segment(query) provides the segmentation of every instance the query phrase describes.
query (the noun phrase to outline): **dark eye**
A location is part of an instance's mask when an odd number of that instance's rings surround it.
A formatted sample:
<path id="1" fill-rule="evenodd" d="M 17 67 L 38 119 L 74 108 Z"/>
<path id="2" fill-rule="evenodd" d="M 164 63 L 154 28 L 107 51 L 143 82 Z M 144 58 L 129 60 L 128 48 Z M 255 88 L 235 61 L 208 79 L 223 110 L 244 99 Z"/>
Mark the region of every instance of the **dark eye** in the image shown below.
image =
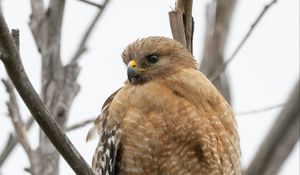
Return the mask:
<path id="1" fill-rule="evenodd" d="M 155 64 L 159 59 L 158 55 L 152 54 L 154 55 L 150 55 L 146 57 L 147 61 L 151 64 Z"/>

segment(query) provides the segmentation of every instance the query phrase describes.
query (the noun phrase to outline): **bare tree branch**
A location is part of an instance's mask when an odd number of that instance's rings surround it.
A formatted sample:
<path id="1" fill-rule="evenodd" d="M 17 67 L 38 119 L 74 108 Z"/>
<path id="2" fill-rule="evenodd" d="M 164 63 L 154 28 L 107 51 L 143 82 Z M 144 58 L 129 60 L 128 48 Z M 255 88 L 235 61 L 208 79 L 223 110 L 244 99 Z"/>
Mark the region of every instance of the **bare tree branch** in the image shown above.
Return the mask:
<path id="1" fill-rule="evenodd" d="M 192 8 L 193 0 L 177 0 L 175 10 L 170 12 L 169 13 L 169 17 L 170 25 L 173 37 L 173 38 L 181 43 L 192 53 L 193 51 L 193 41 L 194 23 L 192 15 Z"/>
<path id="2" fill-rule="evenodd" d="M 169 18 L 172 34 L 174 39 L 182 44 L 186 49 L 187 47 L 187 45 L 185 37 L 184 26 L 183 21 L 183 17 L 181 13 L 176 11 L 170 11 L 169 14 Z"/>
<path id="3" fill-rule="evenodd" d="M 13 149 L 18 142 L 17 137 L 11 133 L 9 135 L 8 141 L 7 139 L 6 145 L 2 151 L 1 153 L 0 160 L 0 167 L 1 167 Z"/>
<path id="4" fill-rule="evenodd" d="M 257 174 L 270 175 L 277 174 L 280 169 L 282 165 L 293 149 L 299 138 L 299 120 L 300 116 L 299 111 L 299 80 L 291 93 L 289 98 L 285 106 L 280 113 L 268 134 L 261 145 L 255 157 L 250 164 L 247 171 L 246 170 L 246 175 L 252 175 Z"/>
<path id="5" fill-rule="evenodd" d="M 225 64 L 220 65 L 216 70 L 210 77 L 209 75 L 209 79 L 213 82 L 219 77 L 221 73 L 223 73 L 227 66 L 235 57 L 239 51 L 251 35 L 253 31 L 261 20 L 262 18 L 265 14 L 270 8 L 271 7 L 278 1 L 276 0 L 272 0 L 271 2 L 266 5 L 265 6 L 261 12 L 258 16 L 255 21 L 251 26 L 249 30 L 245 36 L 244 36 L 242 40 L 232 54 L 224 63 Z"/>
<path id="6" fill-rule="evenodd" d="M 66 131 L 68 132 L 78 129 L 94 122 L 95 120 L 95 118 L 91 118 L 93 119 L 88 119 L 72 125 L 67 128 Z"/>
<path id="7" fill-rule="evenodd" d="M 228 33 L 229 33 L 232 16 L 236 2 L 236 0 L 213 0 L 207 5 L 206 12 L 206 30 L 204 47 L 203 51 L 203 55 L 200 67 L 200 71 L 204 73 L 207 77 L 211 76 L 218 67 L 224 63 L 224 53 L 225 47 L 227 43 Z M 228 79 L 228 75 L 225 73 L 215 81 L 213 83 L 229 103 L 231 102 L 231 96 L 229 84 Z"/>
<path id="8" fill-rule="evenodd" d="M 16 46 L 14 43 L 2 14 L 2 9 L 0 9 L 0 57 L 5 67 L 8 74 L 21 97 L 44 132 L 74 171 L 77 174 L 94 174 L 93 170 L 90 167 L 85 161 L 70 141 L 56 122 L 51 113 L 46 109 L 44 105 L 35 91 L 26 74 L 22 64 L 21 59 Z"/>
<path id="9" fill-rule="evenodd" d="M 32 14 L 30 18 L 30 27 L 40 53 L 42 58 L 42 84 L 41 97 L 46 107 L 50 110 L 58 124 L 64 129 L 67 122 L 71 104 L 79 91 L 80 87 L 77 81 L 80 69 L 77 64 L 63 66 L 61 60 L 61 33 L 64 9 L 65 5 L 65 0 L 50 0 L 47 8 L 43 7 L 41 0 L 31 0 L 32 6 Z M 59 165 L 59 154 L 47 137 L 44 132 L 40 132 L 39 145 L 35 151 L 38 155 L 40 168 L 40 175 L 58 175 Z"/>
<path id="10" fill-rule="evenodd" d="M 87 4 L 97 7 L 100 9 L 104 8 L 104 5 L 100 5 L 96 3 L 86 0 L 77 0 Z"/>
<path id="11" fill-rule="evenodd" d="M 33 15 L 32 13 L 32 15 L 33 17 L 40 16 L 43 14 L 44 10 L 44 5 L 43 0 L 31 0 L 31 6 Z"/>
<path id="12" fill-rule="evenodd" d="M 38 48 L 41 48 L 44 38 L 42 35 L 41 31 L 46 30 L 44 25 L 45 25 L 43 21 L 44 17 L 44 5 L 42 0 L 32 0 L 31 2 L 32 12 L 30 25 L 34 35 Z M 76 53 L 74 55 L 70 64 L 73 64 L 65 67 L 66 72 L 70 72 L 69 73 L 71 76 L 68 77 L 74 77 L 74 73 L 77 72 L 72 70 L 77 69 L 75 64 L 86 49 L 86 43 L 92 31 L 104 10 L 107 5 L 109 1 L 110 0 L 105 0 L 101 8 L 97 13 L 84 35 L 84 36 L 81 41 Z M 18 143 L 17 136 L 16 138 L 15 134 L 10 134 L 9 138 L 0 156 L 0 168 L 8 156 L 14 148 Z M 35 120 L 31 117 L 26 124 L 28 130 L 32 125 L 34 121 Z M 71 130 L 73 130 L 72 127 Z M 73 79 L 75 78 L 70 78 Z M 78 128 L 73 128 L 76 129 Z"/>
<path id="13" fill-rule="evenodd" d="M 31 0 L 31 3 L 32 13 L 30 17 L 29 27 L 30 25 L 30 27 L 36 43 L 37 45 L 38 51 L 41 52 L 42 43 L 47 39 L 42 36 L 42 31 L 44 31 L 46 27 L 45 21 L 44 23 L 43 20 L 45 17 L 43 0 Z M 33 30 L 35 29 L 41 29 L 39 30 Z"/>
<path id="14" fill-rule="evenodd" d="M 16 132 L 17 139 L 21 144 L 27 155 L 31 166 L 30 171 L 32 175 L 38 175 L 37 166 L 36 168 L 37 161 L 31 146 L 28 140 L 26 127 L 23 122 L 21 118 L 20 112 L 18 106 L 16 97 L 14 92 L 14 88 L 13 85 L 10 80 L 6 80 L 2 79 L 2 81 L 6 88 L 6 90 L 10 97 L 8 102 L 7 103 L 8 108 L 9 112 L 9 116 L 12 122 Z"/>
<path id="15" fill-rule="evenodd" d="M 281 103 L 283 104 L 279 104 L 275 105 L 262 108 L 248 111 L 242 112 L 237 112 L 236 114 L 237 116 L 248 115 L 260 113 L 268 111 L 279 108 L 284 107 L 286 103 Z"/>
<path id="16" fill-rule="evenodd" d="M 4 151 L 9 151 L 7 152 L 2 154 L 8 156 L 9 154 L 17 143 L 20 142 L 26 153 L 29 159 L 31 167 L 29 170 L 33 175 L 37 175 L 38 174 L 36 164 L 37 162 L 29 142 L 27 138 L 27 126 L 32 124 L 34 120 L 31 117 L 32 121 L 31 124 L 29 123 L 24 124 L 21 118 L 21 114 L 20 114 L 15 95 L 13 90 L 14 88 L 10 80 L 5 80 L 3 79 L 2 81 L 5 86 L 10 97 L 10 99 L 8 103 L 7 104 L 9 112 L 9 115 L 13 124 L 15 131 L 14 135 L 10 134 L 9 138 L 8 143 L 5 148 Z M 19 52 L 20 49 L 19 30 L 15 30 L 13 29 L 11 33 L 12 37 L 13 40 Z M 3 157 L 3 161 L 0 162 L 3 162 L 7 158 Z"/>
<path id="17" fill-rule="evenodd" d="M 16 133 L 11 133 L 10 132 L 9 137 L 5 145 L 5 146 L 0 155 L 0 167 L 2 166 L 4 162 L 5 162 L 12 151 L 19 142 L 17 138 Z M 70 132 L 85 126 L 94 122 L 95 118 L 91 118 L 93 119 L 88 119 L 72 125 L 68 127 L 67 127 L 66 131 L 69 132 Z M 28 131 L 34 122 L 34 119 L 31 115 L 30 117 L 25 124 L 26 130 Z"/>
<path id="18" fill-rule="evenodd" d="M 110 2 L 109 0 L 105 0 L 103 4 L 93 19 L 90 25 L 87 29 L 83 36 L 81 41 L 76 52 L 72 58 L 70 64 L 75 64 L 83 53 L 87 50 L 86 45 L 87 41 L 89 38 L 91 33 L 100 17 L 104 11 L 106 6 L 107 6 L 108 2 Z"/>
<path id="19" fill-rule="evenodd" d="M 27 136 L 27 132 L 24 124 L 21 118 L 19 109 L 17 101 L 12 83 L 8 80 L 2 79 L 2 81 L 5 86 L 6 90 L 9 95 L 9 100 L 7 103 L 8 111 L 8 115 L 11 119 L 16 131 L 16 135 L 17 135 L 21 143 L 24 147 L 25 151 L 32 152 L 30 144 L 28 143 Z"/>
<path id="20" fill-rule="evenodd" d="M 9 136 L 8 141 L 7 141 L 5 146 L 1 153 L 0 158 L 0 167 L 2 166 L 4 162 L 5 162 L 12 151 L 19 142 L 17 138 L 16 133 L 11 133 Z M 27 131 L 28 130 L 29 130 L 32 125 L 34 122 L 34 118 L 32 117 L 30 117 L 27 121 L 25 125 Z"/>
<path id="21" fill-rule="evenodd" d="M 18 52 L 20 52 L 20 39 L 19 30 L 17 29 L 12 29 L 11 34 L 13 40 L 17 48 Z"/>
<path id="22" fill-rule="evenodd" d="M 9 95 L 9 100 L 7 103 L 9 114 L 9 116 L 12 122 L 16 132 L 14 136 L 10 135 L 8 143 L 13 144 L 13 142 L 20 142 L 27 155 L 28 158 L 31 166 L 29 169 L 32 175 L 38 175 L 37 162 L 36 156 L 31 147 L 27 137 L 27 127 L 28 123 L 24 124 L 22 120 L 17 101 L 17 99 L 14 92 L 14 87 L 11 81 L 2 79 L 2 81 L 6 88 L 7 92 Z M 19 52 L 20 48 L 19 30 L 15 30 L 13 29 L 11 33 L 11 35 L 18 52 Z M 8 156 L 9 154 L 10 153 L 6 154 L 3 154 Z M 10 152 L 13 149 L 9 149 Z M 32 122 L 30 123 L 33 123 L 33 119 Z"/>
<path id="23" fill-rule="evenodd" d="M 192 54 L 193 52 L 193 37 L 194 27 L 194 23 L 192 15 L 192 10 L 193 0 L 177 0 L 176 7 L 175 6 L 175 11 L 178 11 L 182 13 L 183 19 L 184 28 L 185 38 L 187 46 L 187 48 Z"/>

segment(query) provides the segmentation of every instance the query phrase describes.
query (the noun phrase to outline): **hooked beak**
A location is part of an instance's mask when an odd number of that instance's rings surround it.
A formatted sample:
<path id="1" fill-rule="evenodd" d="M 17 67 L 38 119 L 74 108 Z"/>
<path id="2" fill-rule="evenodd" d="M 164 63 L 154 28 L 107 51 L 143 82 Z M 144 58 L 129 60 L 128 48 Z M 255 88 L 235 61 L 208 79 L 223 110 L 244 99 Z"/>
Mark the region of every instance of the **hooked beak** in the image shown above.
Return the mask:
<path id="1" fill-rule="evenodd" d="M 140 71 L 137 68 L 137 64 L 135 60 L 131 60 L 128 64 L 127 73 L 128 79 L 131 83 L 135 84 L 136 81 L 137 83 L 137 79 L 142 75 Z"/>

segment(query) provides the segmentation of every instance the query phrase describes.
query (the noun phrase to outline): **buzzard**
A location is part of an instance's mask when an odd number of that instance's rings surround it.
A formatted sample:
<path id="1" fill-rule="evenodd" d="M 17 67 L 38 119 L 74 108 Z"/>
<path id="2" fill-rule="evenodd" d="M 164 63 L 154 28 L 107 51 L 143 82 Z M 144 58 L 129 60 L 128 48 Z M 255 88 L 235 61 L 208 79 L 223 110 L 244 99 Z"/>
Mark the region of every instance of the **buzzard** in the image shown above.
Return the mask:
<path id="1" fill-rule="evenodd" d="M 235 116 L 230 106 L 214 86 L 197 68 L 196 62 L 191 54 L 177 41 L 163 37 L 149 37 L 132 42 L 122 53 L 123 62 L 128 66 L 127 71 L 128 79 L 123 86 L 109 97 L 104 104 L 101 113 L 94 123 L 94 127 L 88 132 L 87 141 L 95 135 L 99 135 L 99 142 L 93 157 L 92 166 L 97 175 L 115 175 L 119 174 L 126 175 L 148 175 L 152 174 L 163 175 L 203 175 L 214 174 L 241 175 L 239 138 L 236 128 Z"/>

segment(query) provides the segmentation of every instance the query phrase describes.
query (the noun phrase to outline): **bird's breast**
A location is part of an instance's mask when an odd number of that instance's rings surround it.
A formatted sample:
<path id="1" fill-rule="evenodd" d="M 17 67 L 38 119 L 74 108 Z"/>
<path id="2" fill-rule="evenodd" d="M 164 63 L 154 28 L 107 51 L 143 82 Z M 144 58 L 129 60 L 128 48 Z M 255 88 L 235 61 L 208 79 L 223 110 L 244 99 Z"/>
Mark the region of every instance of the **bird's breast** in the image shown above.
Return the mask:
<path id="1" fill-rule="evenodd" d="M 181 132 L 186 129 L 187 120 L 183 117 L 195 107 L 182 98 L 175 95 L 171 90 L 161 86 L 159 88 L 154 84 L 149 84 L 149 86 L 130 88 L 131 94 L 126 104 L 128 110 L 122 120 L 122 127 L 121 148 L 122 152 L 121 169 L 129 174 L 152 174 L 157 171 L 164 172 L 169 172 L 166 174 L 189 174 L 188 168 L 197 171 L 199 167 L 196 153 L 193 148 L 192 137 L 188 136 L 188 132 Z"/>

